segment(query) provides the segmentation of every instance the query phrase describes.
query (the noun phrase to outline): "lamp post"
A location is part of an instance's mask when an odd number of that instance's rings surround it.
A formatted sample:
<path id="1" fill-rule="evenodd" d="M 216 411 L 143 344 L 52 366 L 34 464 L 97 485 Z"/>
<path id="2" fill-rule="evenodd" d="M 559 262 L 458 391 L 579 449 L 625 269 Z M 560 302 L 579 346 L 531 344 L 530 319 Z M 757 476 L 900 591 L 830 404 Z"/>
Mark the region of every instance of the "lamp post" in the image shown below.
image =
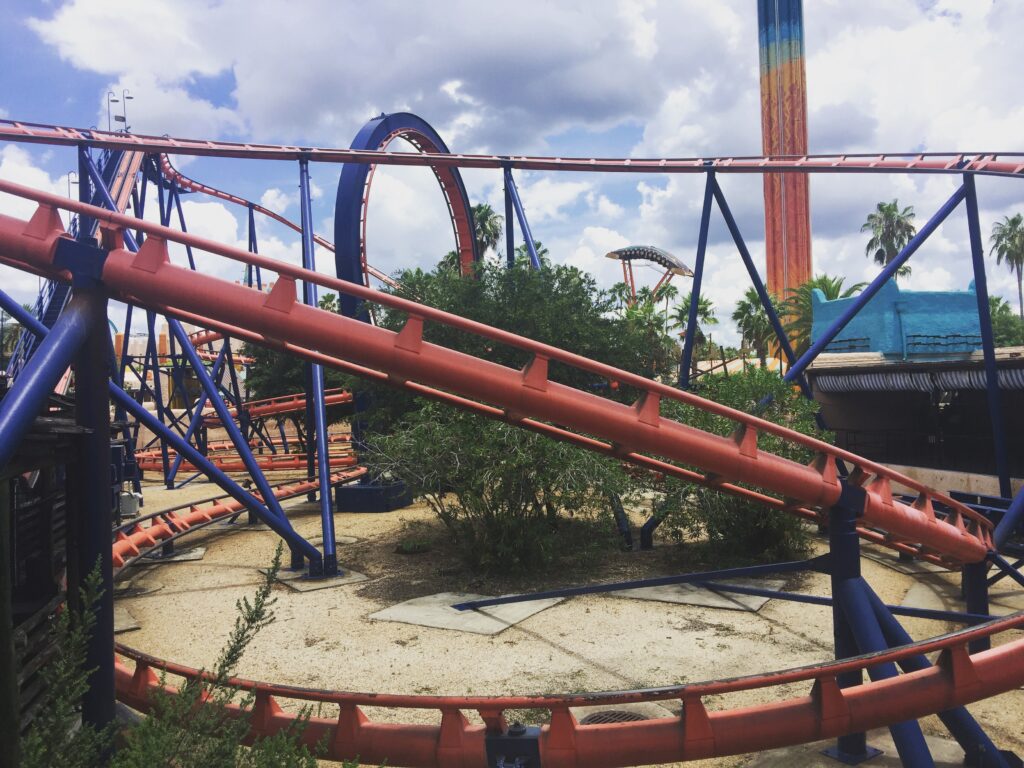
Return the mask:
<path id="1" fill-rule="evenodd" d="M 124 122 L 124 130 L 126 133 L 130 131 L 130 127 L 127 123 L 127 111 L 126 113 L 127 106 L 126 102 L 134 98 L 128 89 L 123 89 L 122 94 L 122 122 Z"/>
<path id="2" fill-rule="evenodd" d="M 107 96 L 107 105 L 108 127 L 108 132 L 112 131 L 111 124 L 111 112 L 110 107 L 111 103 L 118 103 L 119 99 L 116 98 L 116 94 L 112 91 L 108 91 Z"/>

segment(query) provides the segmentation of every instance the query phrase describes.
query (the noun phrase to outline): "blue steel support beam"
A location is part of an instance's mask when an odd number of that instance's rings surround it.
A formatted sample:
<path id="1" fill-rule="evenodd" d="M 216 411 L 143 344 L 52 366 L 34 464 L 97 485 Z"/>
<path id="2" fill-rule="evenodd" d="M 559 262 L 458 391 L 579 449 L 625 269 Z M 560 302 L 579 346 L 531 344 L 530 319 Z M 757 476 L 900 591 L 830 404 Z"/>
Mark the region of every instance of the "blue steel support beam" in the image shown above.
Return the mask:
<path id="1" fill-rule="evenodd" d="M 203 421 L 203 410 L 208 400 L 208 393 L 203 389 L 193 413 L 188 427 L 184 435 L 185 441 L 190 441 Z M 178 471 L 183 460 L 183 456 L 178 452 L 167 475 L 167 487 L 172 487 Z M 215 361 L 212 373 L 212 377 L 217 378 L 224 363 L 226 344 L 226 339 L 225 344 Z"/>
<path id="2" fill-rule="evenodd" d="M 996 552 L 989 553 L 989 560 L 999 567 L 1002 573 L 1011 578 L 1024 588 L 1024 577 L 1018 569 L 1020 566 L 1020 560 L 1016 565 L 1011 564 Z"/>
<path id="3" fill-rule="evenodd" d="M 859 538 L 856 528 L 856 518 L 863 508 L 865 500 L 865 491 L 842 481 L 842 494 L 838 503 L 829 510 L 829 522 L 828 526 L 830 561 L 830 582 L 833 601 L 832 608 L 834 649 L 837 660 L 858 655 L 857 642 L 841 600 L 844 583 L 860 578 L 860 549 Z M 837 760 L 847 764 L 859 764 L 880 754 L 880 750 L 868 747 L 865 733 L 859 732 L 838 737 L 835 746 L 824 752 Z M 862 674 L 859 669 L 837 675 L 837 682 L 840 688 L 854 687 L 862 683 Z"/>
<path id="4" fill-rule="evenodd" d="M 515 260 L 515 224 L 513 218 L 513 211 L 514 209 L 511 191 L 508 178 L 505 174 L 510 174 L 510 170 L 507 166 L 503 172 L 504 186 L 505 220 L 506 252 L 506 263 L 508 268 L 513 268 Z"/>
<path id="5" fill-rule="evenodd" d="M 70 365 L 78 350 L 84 343 L 92 322 L 93 305 L 73 297 L 67 308 L 61 314 L 52 329 L 46 329 L 37 322 L 25 326 L 42 337 L 42 341 L 0 404 L 0 468 L 6 465 L 14 455 L 23 438 L 42 411 L 55 386 Z"/>
<path id="6" fill-rule="evenodd" d="M 190 444 L 161 422 L 115 383 L 109 380 L 107 385 L 110 398 L 143 425 L 168 443 L 233 498 L 245 506 L 287 542 L 291 548 L 313 561 L 320 558 L 320 552 L 294 531 L 287 519 L 281 520 L 253 495 L 239 486 Z M 40 351 L 52 336 L 52 344 L 63 344 L 60 339 L 65 324 L 83 325 L 77 318 L 78 312 L 73 299 L 52 330 L 48 329 L 18 306 L 18 316 L 27 315 L 25 326 L 42 340 Z M 4 465 L 10 458 L 3 458 L 3 452 L 9 446 L 16 447 L 18 440 L 7 439 L 15 435 L 2 426 L 4 416 L 0 415 L 0 466 Z M 10 402 L 13 413 L 24 413 L 24 408 L 14 409 L 12 395 L 16 389 L 12 388 L 0 404 L 0 414 L 7 410 L 3 407 Z M 54 364 L 56 378 L 43 393 L 43 402 L 67 367 Z M 76 331 L 66 331 L 75 335 L 75 342 L 67 342 L 72 348 L 68 360 L 73 353 L 73 348 L 80 343 L 79 335 L 85 332 L 80 329 Z M 37 365 L 42 365 L 47 356 L 44 352 Z M 6 293 L 0 292 L 0 299 L 10 300 Z M 32 374 L 24 374 L 26 383 L 32 378 Z M 32 360 L 41 355 L 38 351 Z"/>
<path id="7" fill-rule="evenodd" d="M 189 344 L 187 335 L 178 319 L 168 317 L 168 323 L 171 333 L 177 338 L 183 349 L 185 355 L 193 369 L 201 386 L 205 390 L 216 413 L 250 475 L 253 479 L 269 510 L 276 516 L 290 529 L 291 525 L 274 495 L 269 483 L 253 457 L 248 445 L 231 416 L 227 406 L 220 397 L 216 387 L 194 348 Z"/>
<path id="8" fill-rule="evenodd" d="M 239 486 L 229 477 L 180 436 L 161 422 L 114 383 L 110 381 L 108 388 L 111 398 L 122 406 L 144 426 L 168 441 L 170 445 L 198 468 L 235 500 L 244 505 L 286 542 L 293 551 L 297 551 L 312 562 L 321 557 L 320 551 L 295 532 L 288 521 L 279 517 L 253 495 Z"/>
<path id="9" fill-rule="evenodd" d="M 1007 762 L 976 721 L 963 706 L 938 713 L 939 718 L 965 751 L 965 764 L 979 768 L 1008 768 Z M 892 648 L 910 644 L 914 641 L 893 616 L 874 591 L 865 582 L 863 589 L 883 633 L 887 645 Z M 927 669 L 933 666 L 924 655 L 903 658 L 899 663 L 901 668 L 908 673 Z"/>
<path id="10" fill-rule="evenodd" d="M 699 307 L 700 292 L 703 274 L 707 243 L 713 192 L 716 181 L 714 171 L 710 169 L 707 174 L 699 231 L 689 311 L 682 354 L 679 367 L 678 386 L 683 389 L 689 388 L 689 377 L 693 356 Z"/>
<path id="11" fill-rule="evenodd" d="M 113 569 L 111 543 L 112 503 L 109 482 L 102 481 L 110 474 L 110 410 L 107 392 L 110 339 L 106 324 L 107 298 L 98 284 L 82 285 L 76 277 L 72 302 L 61 318 L 76 304 L 86 332 L 81 344 L 74 345 L 75 403 L 76 423 L 88 431 L 78 438 L 77 459 L 72 471 L 74 494 L 78 508 L 74 524 L 75 552 L 69 559 L 69 591 L 75 595 L 93 569 L 98 569 L 101 589 L 94 606 L 77 606 L 93 612 L 95 624 L 87 642 L 84 667 L 90 670 L 86 690 L 82 697 L 82 723 L 102 728 L 114 721 L 115 709 L 114 661 L 111 651 L 114 641 Z M 42 344 L 52 339 L 52 332 Z M 71 596 L 73 606 L 78 601 Z"/>
<path id="12" fill-rule="evenodd" d="M 49 331 L 35 316 L 32 312 L 26 310 L 16 301 L 4 291 L 0 289 L 0 307 L 17 320 L 22 327 L 26 328 L 40 338 L 44 337 Z"/>
<path id="13" fill-rule="evenodd" d="M 647 579 L 551 590 L 540 592 L 483 599 L 456 604 L 451 607 L 461 611 L 472 610 L 497 605 L 611 592 L 647 587 L 686 584 L 697 584 L 718 579 L 738 578 L 779 573 L 790 573 L 808 571 L 825 572 L 828 566 L 828 556 L 819 556 L 812 559 L 743 567 Z"/>
<path id="14" fill-rule="evenodd" d="M 330 468 L 327 443 L 326 409 L 324 396 L 324 374 L 322 366 L 316 363 L 308 363 L 313 392 L 307 392 L 307 402 L 312 400 L 316 437 L 316 450 L 319 480 L 323 549 L 322 571 L 314 573 L 312 563 L 310 567 L 310 576 L 338 576 L 338 568 L 335 547 L 335 536 L 330 481 Z M 300 175 L 300 198 L 302 237 L 303 268 L 315 271 L 315 257 L 308 160 L 304 158 L 299 161 Z M 307 306 L 317 307 L 317 284 L 305 280 L 303 286 L 304 301 Z"/>
<path id="15" fill-rule="evenodd" d="M 713 188 L 713 194 L 724 220 L 738 250 L 757 294 L 764 309 L 788 364 L 792 365 L 796 361 L 796 357 L 767 290 L 757 271 L 734 217 L 716 178 Z M 811 391 L 805 377 L 801 375 L 797 381 L 805 397 L 811 398 Z"/>
<path id="16" fill-rule="evenodd" d="M 831 607 L 834 603 L 833 598 L 763 588 L 712 581 L 698 583 L 697 585 L 715 592 L 730 593 L 775 599 L 820 606 Z M 972 625 L 991 620 L 993 616 L 986 614 L 976 614 L 951 611 L 914 608 L 886 604 L 886 608 L 894 615 Z"/>
<path id="17" fill-rule="evenodd" d="M 505 186 L 507 193 L 511 194 L 513 206 L 515 210 L 521 232 L 529 254 L 532 269 L 540 269 L 541 264 L 538 256 L 533 238 L 512 173 L 511 168 L 506 167 L 504 171 Z"/>
<path id="18" fill-rule="evenodd" d="M 147 344 L 147 349 L 140 378 L 140 382 L 145 385 L 147 369 L 151 369 L 153 380 L 152 388 L 156 413 L 162 424 L 168 414 L 164 403 L 159 353 L 155 320 L 157 316 L 152 310 L 147 310 L 146 317 L 148 335 Z M 166 441 L 160 439 L 161 465 L 165 481 L 169 470 L 169 455 Z"/>
<path id="19" fill-rule="evenodd" d="M 792 382 L 802 375 L 808 366 L 879 291 L 882 287 L 942 223 L 964 198 L 966 194 L 965 186 L 961 185 L 901 251 L 854 300 L 844 313 L 827 329 L 821 337 L 813 342 L 810 347 L 789 369 L 784 378 L 787 382 Z"/>
<path id="20" fill-rule="evenodd" d="M 987 396 L 997 471 L 1001 496 L 1008 499 L 1012 494 L 1008 467 L 1006 443 L 1002 414 L 1001 399 L 995 357 L 983 247 L 979 220 L 975 180 L 973 175 L 965 174 L 963 184 L 966 194 L 965 200 L 980 328 L 982 337 Z"/>
<path id="21" fill-rule="evenodd" d="M 966 564 L 962 567 L 961 576 L 966 611 L 970 613 L 989 613 L 988 577 L 989 563 L 987 559 L 977 563 Z M 991 640 L 988 636 L 971 641 L 968 645 L 970 652 L 975 653 L 991 649 Z"/>
<path id="22" fill-rule="evenodd" d="M 880 652 L 888 649 L 882 630 L 864 590 L 866 585 L 861 577 L 845 580 L 839 585 L 840 592 L 833 597 L 841 604 L 851 631 L 861 654 Z M 934 763 L 919 724 L 915 719 L 889 725 L 889 729 L 903 765 L 924 768 L 933 767 Z M 866 668 L 872 681 L 878 681 L 895 678 L 899 674 L 895 664 L 890 662 Z"/>

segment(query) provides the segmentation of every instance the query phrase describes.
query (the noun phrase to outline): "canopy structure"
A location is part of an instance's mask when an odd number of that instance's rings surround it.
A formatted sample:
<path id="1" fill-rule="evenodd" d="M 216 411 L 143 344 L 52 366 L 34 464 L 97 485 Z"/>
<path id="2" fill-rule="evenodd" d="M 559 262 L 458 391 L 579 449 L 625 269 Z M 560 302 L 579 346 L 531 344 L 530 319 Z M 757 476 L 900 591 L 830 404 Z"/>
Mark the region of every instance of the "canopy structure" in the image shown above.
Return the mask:
<path id="1" fill-rule="evenodd" d="M 614 250 L 606 254 L 607 258 L 619 260 L 622 264 L 624 281 L 629 286 L 632 298 L 636 299 L 636 289 L 632 266 L 632 262 L 637 260 L 650 261 L 664 268 L 665 272 L 659 280 L 654 289 L 655 295 L 663 285 L 668 283 L 674 275 L 691 277 L 695 274 L 684 262 L 674 255 L 660 248 L 647 245 L 635 245 Z"/>

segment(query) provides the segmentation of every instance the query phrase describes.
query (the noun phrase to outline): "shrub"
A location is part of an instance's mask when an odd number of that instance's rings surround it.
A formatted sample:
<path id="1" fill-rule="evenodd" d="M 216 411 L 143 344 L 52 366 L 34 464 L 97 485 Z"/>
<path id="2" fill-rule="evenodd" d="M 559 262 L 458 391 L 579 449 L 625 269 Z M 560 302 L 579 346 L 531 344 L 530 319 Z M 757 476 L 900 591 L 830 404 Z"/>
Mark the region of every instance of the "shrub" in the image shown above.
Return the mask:
<path id="1" fill-rule="evenodd" d="M 22 768 L 92 768 L 109 764 L 110 768 L 151 768 L 155 766 L 209 768 L 317 768 L 316 753 L 300 742 L 308 712 L 302 712 L 293 730 L 256 739 L 249 748 L 240 745 L 250 728 L 246 717 L 230 717 L 227 706 L 238 698 L 244 709 L 252 708 L 253 696 L 242 694 L 229 682 L 250 643 L 261 629 L 274 621 L 271 592 L 279 568 L 282 549 L 279 545 L 273 562 L 253 600 L 244 598 L 236 604 L 238 616 L 228 641 L 208 679 L 187 681 L 176 695 L 156 690 L 151 715 L 122 733 L 124 745 L 107 761 L 114 733 L 113 727 L 98 730 L 80 724 L 81 702 L 90 672 L 85 666 L 86 645 L 95 624 L 94 609 L 100 594 L 98 568 L 89 576 L 83 590 L 80 611 L 64 610 L 53 619 L 57 654 L 41 673 L 55 695 L 49 706 L 41 711 L 19 744 Z M 345 761 L 342 768 L 357 768 L 359 761 Z"/>
<path id="2" fill-rule="evenodd" d="M 806 551 L 809 542 L 806 527 L 797 517 L 727 494 L 667 477 L 663 488 L 664 494 L 656 504 L 656 512 L 671 535 L 680 540 L 704 538 L 715 556 L 741 560 L 775 560 L 792 558 Z M 765 419 L 820 439 L 828 439 L 815 422 L 816 404 L 804 398 L 775 372 L 752 367 L 740 375 L 703 377 L 698 394 L 705 398 L 750 413 L 767 394 L 773 397 L 772 403 L 762 415 Z M 728 435 L 735 429 L 735 423 L 694 407 L 675 402 L 664 402 L 662 410 L 664 415 L 714 434 Z M 812 451 L 763 432 L 759 437 L 759 449 L 802 463 L 808 463 L 813 459 Z"/>
<path id="3" fill-rule="evenodd" d="M 619 463 L 566 444 L 520 429 L 431 403 L 408 415 L 392 434 L 375 438 L 371 459 L 376 467 L 406 483 L 413 493 L 423 497 L 451 533 L 457 549 L 466 565 L 475 570 L 518 572 L 554 564 L 563 550 L 566 516 L 607 520 L 609 531 L 613 528 L 607 492 L 626 492 L 629 480 Z"/>

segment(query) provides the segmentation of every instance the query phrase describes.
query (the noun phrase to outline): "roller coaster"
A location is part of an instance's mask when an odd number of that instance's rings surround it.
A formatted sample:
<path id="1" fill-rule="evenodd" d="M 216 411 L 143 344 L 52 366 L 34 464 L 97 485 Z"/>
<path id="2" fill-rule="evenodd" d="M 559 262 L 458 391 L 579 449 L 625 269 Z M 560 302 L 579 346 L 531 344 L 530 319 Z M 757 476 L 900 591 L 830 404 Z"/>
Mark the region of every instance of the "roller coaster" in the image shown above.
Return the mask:
<path id="1" fill-rule="evenodd" d="M 533 241 L 513 175 L 518 170 L 704 175 L 705 187 L 695 264 L 694 303 L 699 295 L 712 208 L 717 204 L 790 362 L 786 379 L 806 388 L 802 375 L 811 361 L 957 206 L 965 204 L 979 308 L 988 304 L 975 189 L 976 176 L 1024 177 L 1024 156 L 1009 154 L 853 155 L 668 159 L 610 159 L 451 154 L 423 119 L 400 113 L 370 120 L 350 150 L 167 138 L 0 120 L 0 140 L 76 148 L 83 179 L 78 202 L 0 179 L 0 190 L 38 205 L 29 221 L 0 215 L 0 262 L 72 288 L 70 301 L 47 325 L 0 292 L 0 301 L 36 337 L 0 407 L 0 466 L 6 462 L 68 365 L 75 364 L 76 393 L 86 426 L 99 427 L 109 419 L 109 403 L 159 436 L 163 447 L 219 484 L 231 498 L 144 517 L 106 537 L 108 578 L 135 558 L 218 519 L 248 510 L 287 541 L 294 566 L 308 565 L 312 577 L 330 574 L 334 551 L 329 488 L 365 476 L 347 453 L 344 468 L 332 463 L 323 409 L 330 397 L 321 380 L 304 396 L 246 404 L 223 397 L 196 347 L 235 339 L 265 346 L 636 465 L 818 522 L 828 530 L 829 554 L 808 560 L 663 578 L 662 583 L 695 583 L 832 607 L 837 661 L 741 678 L 640 690 L 561 695 L 476 697 L 334 692 L 244 680 L 234 681 L 256 695 L 250 717 L 253 734 L 271 734 L 294 725 L 295 716 L 282 700 L 336 706 L 337 716 L 312 718 L 302 738 L 327 744 L 327 757 L 403 766 L 535 765 L 607 767 L 674 762 L 757 751 L 835 737 L 839 756 L 854 762 L 866 756 L 863 732 L 888 725 L 905 766 L 933 764 L 916 719 L 936 713 L 974 766 L 1020 765 L 996 747 L 964 706 L 1024 686 L 1024 640 L 1004 636 L 1024 628 L 1024 614 L 993 618 L 987 604 L 987 585 L 1005 577 L 1024 587 L 1014 538 L 1024 515 L 1024 492 L 1000 510 L 982 510 L 848 451 L 671 386 L 369 287 L 369 276 L 389 282 L 366 264 L 366 213 L 373 167 L 380 165 L 426 166 L 436 173 L 448 205 L 463 270 L 478 258 L 461 167 L 501 171 L 507 200 L 530 251 Z M 718 178 L 737 173 L 889 173 L 949 175 L 962 182 L 953 195 L 833 327 L 800 358 L 793 354 L 725 198 Z M 105 152 L 113 168 L 156 169 L 160 185 L 206 193 L 274 218 L 303 235 L 302 267 L 169 227 L 172 196 L 158 223 L 143 219 L 138 195 L 133 216 L 124 212 L 132 184 L 121 182 L 116 200 L 91 156 Z M 106 362 L 115 358 L 104 319 L 109 298 L 164 316 L 205 392 L 191 411 L 189 430 L 175 431 L 125 393 Z M 173 169 L 167 154 L 298 162 L 303 222 L 296 225 L 248 201 L 189 180 Z M 964 574 L 966 612 L 925 611 L 884 605 L 859 573 L 861 539 Z M 308 480 L 271 487 L 238 423 L 245 412 L 273 414 L 277 408 L 306 409 L 310 436 L 302 458 L 319 468 Z M 203 673 L 118 645 L 111 656 L 112 634 L 99 640 L 118 699 L 145 713 L 164 672 L 187 679 Z M 314 271 L 313 245 L 331 246 L 312 232 L 307 169 L 311 162 L 341 163 L 334 243 L 338 278 Z M 441 324 L 525 352 L 530 361 L 521 369 L 510 368 L 424 340 L 424 325 Z M 583 725 L 570 707 L 673 700 L 681 705 L 680 715 L 641 722 Z M 734 576 L 812 571 L 830 576 L 831 598 L 721 585 Z M 189 439 L 205 417 L 226 429 L 240 466 L 251 473 L 258 491 L 243 489 Z M 325 542 L 321 552 L 294 531 L 278 501 L 320 489 Z M 627 405 L 551 380 L 551 363 L 576 368 L 640 393 Z M 662 415 L 663 400 L 686 404 L 732 423 L 731 437 L 716 436 Z M 922 616 L 969 625 L 931 640 L 913 642 L 894 616 Z M 242 265 L 248 280 L 239 284 L 194 270 L 193 249 Z M 773 704 L 713 709 L 706 701 L 754 689 L 777 689 Z M 805 448 L 816 457 L 807 465 L 777 456 L 758 445 L 765 434 Z M 367 321 L 367 306 L 384 307 L 407 318 L 397 333 Z M 506 722 L 507 709 L 547 710 L 548 723 L 528 728 Z M 340 293 L 340 314 L 317 307 L 316 286 Z M 438 724 L 401 722 L 401 712 L 414 709 L 439 712 Z M 982 320 L 988 382 L 995 378 L 991 331 Z M 399 722 L 374 722 L 363 707 L 395 709 Z M 990 405 L 998 461 L 1002 431 L 998 396 Z M 460 610 L 551 595 L 543 593 L 476 601 Z M 388 153 L 387 142 L 402 135 L 421 152 Z M 619 583 L 558 591 L 563 596 L 624 588 Z M 189 266 L 171 262 L 170 243 L 186 248 Z M 78 228 L 67 233 L 58 211 L 74 213 Z M 260 272 L 277 275 L 271 290 L 262 291 Z M 689 331 L 683 345 L 687 364 L 695 343 Z M 191 339 L 180 322 L 205 329 Z M 790 686 L 804 683 L 808 692 L 795 697 Z M 483 724 L 471 724 L 464 711 L 477 712 Z"/>

